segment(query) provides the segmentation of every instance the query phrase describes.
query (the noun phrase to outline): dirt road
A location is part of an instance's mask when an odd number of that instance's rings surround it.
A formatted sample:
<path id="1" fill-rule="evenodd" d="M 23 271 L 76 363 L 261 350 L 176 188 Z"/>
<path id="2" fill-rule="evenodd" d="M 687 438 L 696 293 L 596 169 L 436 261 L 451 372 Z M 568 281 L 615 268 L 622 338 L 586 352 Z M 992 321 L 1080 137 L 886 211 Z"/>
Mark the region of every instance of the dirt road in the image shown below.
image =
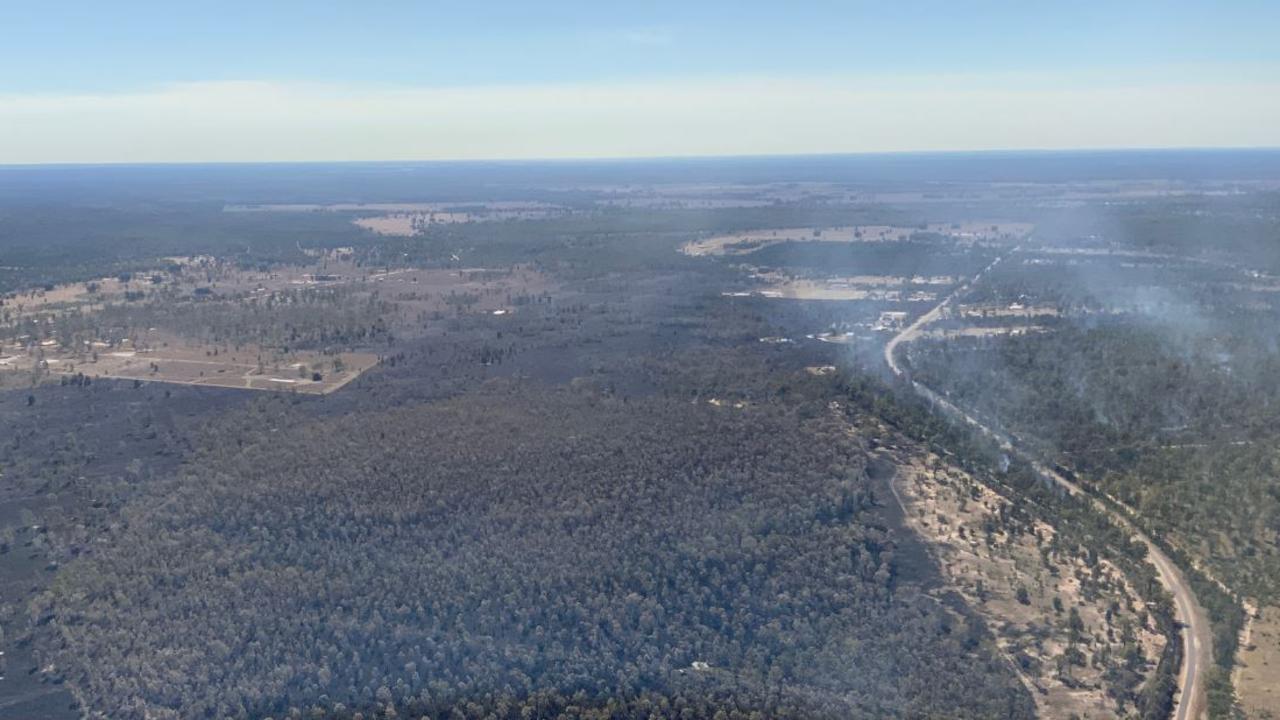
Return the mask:
<path id="1" fill-rule="evenodd" d="M 1147 548 L 1149 558 L 1156 569 L 1161 583 L 1173 598 L 1177 620 L 1182 625 L 1183 663 L 1179 678 L 1179 690 L 1173 720 L 1198 720 L 1205 712 L 1205 673 L 1212 663 L 1212 638 L 1209 621 L 1204 610 L 1197 601 L 1186 578 L 1173 561 L 1144 533 L 1122 514 L 1095 497 L 1088 495 L 1077 484 L 1040 462 L 1028 452 L 1015 445 L 1008 436 L 992 428 L 926 386 L 911 379 L 913 389 L 937 408 L 968 423 L 993 440 L 1007 453 L 1027 461 L 1041 477 L 1054 483 L 1073 495 L 1089 498 L 1096 508 L 1128 531 Z M 895 376 L 902 377 L 905 372 L 899 364 L 896 351 L 900 345 L 916 339 L 925 328 L 940 317 L 944 309 L 955 299 L 967 291 L 1008 255 L 1002 255 L 968 281 L 959 286 L 930 311 L 921 316 L 893 338 L 885 347 L 885 361 Z"/>

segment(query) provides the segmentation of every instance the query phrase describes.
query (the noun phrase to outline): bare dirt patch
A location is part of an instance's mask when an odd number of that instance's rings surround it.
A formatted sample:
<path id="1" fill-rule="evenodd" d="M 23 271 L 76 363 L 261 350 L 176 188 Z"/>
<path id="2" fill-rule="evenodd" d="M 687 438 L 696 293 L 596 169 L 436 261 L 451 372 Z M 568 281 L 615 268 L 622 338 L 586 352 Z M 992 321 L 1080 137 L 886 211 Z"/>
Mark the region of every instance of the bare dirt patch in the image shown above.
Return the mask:
<path id="1" fill-rule="evenodd" d="M 1017 325 L 981 326 L 946 329 L 934 329 L 921 332 L 918 337 L 925 339 L 949 339 L 965 337 L 982 337 L 1013 336 L 1048 332 L 1048 328 L 1038 325 L 1017 324 Z"/>
<path id="2" fill-rule="evenodd" d="M 567 213 L 567 208 L 536 201 L 476 201 L 478 202 L 378 203 L 293 204 L 233 205 L 225 207 L 224 212 L 304 212 L 381 213 L 376 215 L 365 215 L 351 220 L 355 225 L 381 235 L 410 236 L 424 232 L 430 225 L 540 219 Z"/>
<path id="3" fill-rule="evenodd" d="M 825 277 L 817 278 L 796 277 L 777 271 L 754 271 L 749 277 L 763 284 L 761 288 L 737 294 L 754 295 L 763 297 L 808 300 L 873 300 L 891 302 L 930 302 L 936 300 L 938 289 L 956 283 L 956 278 L 949 276 L 904 276 L 870 275 Z"/>
<path id="4" fill-rule="evenodd" d="M 1020 240 L 1027 236 L 1034 226 L 1026 223 L 1000 222 L 964 222 L 960 223 L 935 223 L 922 226 L 862 225 L 818 228 L 814 227 L 756 230 L 715 236 L 687 243 L 680 249 L 683 253 L 692 256 L 746 255 L 768 246 L 788 242 L 825 242 L 850 243 L 904 242 L 919 232 L 946 236 L 962 243 L 970 243 Z"/>
<path id="5" fill-rule="evenodd" d="M 284 267 L 267 271 L 245 270 L 234 263 L 206 258 L 175 264 L 163 271 L 65 286 L 9 298 L 0 308 L 0 383 L 9 386 L 99 377 L 323 394 L 338 389 L 378 362 L 378 352 L 394 337 L 421 337 L 476 314 L 496 317 L 519 316 L 522 306 L 546 300 L 553 285 L 541 274 L 522 266 L 503 269 L 463 269 L 371 268 L 358 266 L 343 253 L 326 254 L 311 265 Z"/>
<path id="6" fill-rule="evenodd" d="M 1042 717 L 1116 717 L 1133 708 L 1120 708 L 1108 693 L 1110 681 L 1103 669 L 1118 661 L 1135 673 L 1144 674 L 1154 667 L 1164 640 L 1151 626 L 1143 604 L 1117 568 L 1101 559 L 1092 565 L 1054 545 L 1055 529 L 1040 521 L 1031 533 L 1010 534 L 999 520 L 1009 501 L 934 455 L 898 461 L 898 473 L 893 486 L 909 525 L 929 543 L 949 580 L 992 625 L 999 645 L 1032 690 Z"/>
<path id="7" fill-rule="evenodd" d="M 56 347 L 4 347 L 0 352 L 4 361 L 0 368 L 0 383 L 9 384 L 55 380 L 66 381 L 76 377 L 101 378 L 318 394 L 326 394 L 341 388 L 377 363 L 378 355 L 366 352 L 346 352 L 334 353 L 273 351 L 259 346 L 220 347 L 186 341 L 173 335 L 150 332 L 144 339 L 134 342 L 127 339 L 110 347 L 88 346 L 79 351 Z"/>
<path id="8" fill-rule="evenodd" d="M 226 212 L 348 212 L 422 213 L 445 212 L 453 209 L 466 208 L 473 212 L 512 212 L 538 210 L 558 210 L 559 206 L 536 201 L 467 201 L 461 202 L 383 203 L 283 204 L 230 205 L 225 208 Z"/>
<path id="9" fill-rule="evenodd" d="M 352 222 L 356 225 L 381 235 L 404 236 L 412 236 L 422 231 L 426 226 L 434 224 L 450 224 L 470 222 L 472 217 L 466 213 L 443 212 L 433 213 L 399 213 L 387 215 L 359 218 Z"/>
<path id="10" fill-rule="evenodd" d="M 948 313 L 945 317 L 978 318 L 1020 318 L 1057 317 L 1061 315 L 1060 310 L 1056 307 L 1044 305 L 1026 305 L 1018 303 L 1013 303 L 1008 305 L 982 304 L 959 305 L 953 313 Z"/>
<path id="11" fill-rule="evenodd" d="M 467 223 L 543 219 L 564 212 L 556 208 L 539 206 L 519 208 L 487 209 L 465 211 L 455 210 L 438 210 L 403 212 L 354 219 L 353 224 L 381 235 L 411 236 L 423 233 L 432 225 L 445 225 Z"/>
<path id="12" fill-rule="evenodd" d="M 0 318 L 17 313 L 56 309 L 83 305 L 120 297 L 132 287 L 140 286 L 140 284 L 122 280 L 118 277 L 104 277 L 92 281 L 65 284 L 46 289 L 42 288 L 12 293 L 0 297 Z"/>
<path id="13" fill-rule="evenodd" d="M 804 202 L 817 203 L 844 203 L 858 200 L 857 194 L 835 184 L 820 182 L 745 184 L 723 183 L 688 183 L 578 186 L 573 189 L 600 193 L 595 202 L 599 206 L 664 209 L 708 209 L 764 207 L 784 203 Z"/>

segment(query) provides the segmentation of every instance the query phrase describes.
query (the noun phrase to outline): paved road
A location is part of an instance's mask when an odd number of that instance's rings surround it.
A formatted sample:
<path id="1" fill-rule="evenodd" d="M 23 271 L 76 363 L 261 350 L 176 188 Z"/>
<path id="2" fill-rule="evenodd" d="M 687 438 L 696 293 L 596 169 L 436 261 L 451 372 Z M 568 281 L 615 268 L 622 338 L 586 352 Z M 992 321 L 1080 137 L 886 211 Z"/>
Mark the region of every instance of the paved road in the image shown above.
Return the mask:
<path id="1" fill-rule="evenodd" d="M 1186 578 L 1176 565 L 1153 541 L 1122 514 L 1095 497 L 1087 495 L 1078 485 L 1051 468 L 1047 467 L 1026 451 L 1016 446 L 1008 436 L 990 427 L 929 388 L 913 380 L 910 384 L 916 392 L 950 415 L 962 419 L 993 440 L 1006 452 L 1027 461 L 1041 477 L 1054 483 L 1073 495 L 1089 498 L 1095 506 L 1146 546 L 1149 558 L 1156 569 L 1159 580 L 1173 598 L 1177 620 L 1183 625 L 1183 664 L 1179 677 L 1179 691 L 1173 720 L 1196 720 L 1203 715 L 1205 708 L 1205 670 L 1211 667 L 1212 637 L 1207 615 L 1196 599 Z M 899 346 L 916 339 L 925 328 L 940 317 L 944 309 L 976 283 L 1008 255 L 1002 255 L 968 281 L 960 285 L 934 308 L 917 319 L 893 338 L 885 347 L 885 361 L 895 376 L 902 377 L 905 371 L 899 364 L 896 351 Z"/>

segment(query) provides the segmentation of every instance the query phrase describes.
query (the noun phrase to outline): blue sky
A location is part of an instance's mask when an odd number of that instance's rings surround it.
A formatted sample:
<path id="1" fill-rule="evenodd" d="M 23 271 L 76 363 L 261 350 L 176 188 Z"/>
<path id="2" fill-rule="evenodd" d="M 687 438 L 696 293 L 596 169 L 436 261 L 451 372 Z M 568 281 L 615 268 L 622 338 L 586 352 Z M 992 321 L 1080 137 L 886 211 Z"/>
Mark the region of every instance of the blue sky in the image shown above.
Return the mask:
<path id="1" fill-rule="evenodd" d="M 1241 73 L 1280 65 L 1280 3 L 1274 2 L 932 2 L 397 2 L 149 2 L 5 2 L 1 12 L 0 90 L 46 92 L 132 90 L 165 83 L 228 80 L 441 85 L 608 81 L 698 76 L 787 75 L 1112 69 L 1148 72 Z"/>
<path id="2" fill-rule="evenodd" d="M 885 102 L 886 112 L 913 112 L 926 103 L 920 92 L 970 90 L 978 98 L 1053 113 L 1046 91 L 1069 93 L 1059 100 L 1080 100 L 1079 92 L 1159 92 L 1179 112 L 1206 88 L 1228 93 L 1215 101 L 1262 103 L 1241 108 L 1260 116 L 1248 133 L 1215 115 L 1187 117 L 1196 133 L 1170 134 L 1167 142 L 1213 146 L 1279 142 L 1262 124 L 1276 120 L 1264 97 L 1280 79 L 1280 2 L 743 2 L 164 2 L 0 2 L 0 131 L 37 132 L 36 144 L 0 141 L 0 162 L 74 159 L 51 152 L 79 114 L 93 142 L 134 141 L 156 131 L 146 113 L 180 117 L 182 105 L 209 119 L 210 103 L 286 103 L 305 94 L 310 112 L 327 102 L 345 113 L 349 103 L 366 102 L 368 112 L 338 128 L 316 125 L 316 150 L 329 147 L 326 159 L 391 157 L 394 148 L 352 144 L 360 127 L 386 135 L 421 156 L 451 157 L 449 138 L 469 122 L 495 138 L 523 130 L 500 110 L 502 93 L 537 117 L 555 97 L 595 98 L 557 118 L 546 116 L 526 145 L 503 145 L 503 151 L 524 156 L 663 153 L 698 154 L 697 142 L 671 143 L 682 109 L 670 107 L 662 140 L 629 145 L 621 125 L 607 143 L 608 122 L 626 109 L 628 88 L 647 101 L 684 100 L 693 85 L 712 93 L 757 92 L 760 103 L 797 100 L 784 86 L 803 86 L 818 105 L 844 92 L 843 114 L 899 85 L 917 94 L 912 102 Z M 921 127 L 897 137 L 885 132 L 867 144 L 847 141 L 828 127 L 832 151 L 931 148 L 958 142 L 963 150 L 1002 146 L 994 134 L 967 136 Z M 388 113 L 412 110 L 428 120 L 451 93 L 466 93 L 478 116 L 422 131 L 443 140 L 424 144 Z M 207 159 L 231 159 L 265 149 L 252 143 L 253 123 L 232 117 L 230 106 L 222 121 L 199 129 L 229 142 L 206 144 Z M 148 159 L 199 159 L 195 139 L 173 137 L 163 149 L 119 147 L 116 152 L 137 150 Z M 707 153 L 749 150 L 753 136 L 807 130 L 774 117 L 730 148 L 707 137 Z M 1096 137 L 1047 132 L 1041 143 L 1033 133 L 1012 133 L 1006 146 L 1066 147 Z M 1122 133 L 1097 135 L 1093 145 L 1116 146 L 1136 142 L 1137 116 L 1116 119 Z M 286 107 L 276 107 L 274 132 L 293 121 L 304 135 L 310 126 L 300 108 L 291 122 Z M 567 140 L 588 125 L 593 139 L 578 148 Z M 484 136 L 460 144 L 467 154 L 484 150 Z M 694 128 L 714 126 L 713 117 L 689 118 Z M 1052 118 L 1025 118 L 1025 131 Z M 787 151 L 786 143 L 770 142 L 765 151 Z M 1034 103 L 1017 103 L 1018 93 L 1031 93 Z M 108 128 L 93 127 L 100 108 Z M 298 146 L 279 159 L 306 155 Z M 415 94 L 416 104 L 404 105 L 404 93 Z M 815 149 L 796 141 L 796 152 Z"/>

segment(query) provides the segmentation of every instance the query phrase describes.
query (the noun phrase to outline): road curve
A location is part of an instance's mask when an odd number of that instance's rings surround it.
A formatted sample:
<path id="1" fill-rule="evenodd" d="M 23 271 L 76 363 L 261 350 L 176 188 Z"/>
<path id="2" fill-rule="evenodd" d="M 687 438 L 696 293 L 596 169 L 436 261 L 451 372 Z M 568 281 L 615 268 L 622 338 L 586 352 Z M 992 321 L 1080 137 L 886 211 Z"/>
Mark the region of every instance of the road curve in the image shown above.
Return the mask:
<path id="1" fill-rule="evenodd" d="M 1128 531 L 1147 548 L 1149 558 L 1156 569 L 1159 580 L 1174 600 L 1176 619 L 1182 626 L 1183 662 L 1179 678 L 1179 691 L 1172 719 L 1177 720 L 1198 720 L 1205 711 L 1205 670 L 1211 666 L 1212 636 L 1207 615 L 1196 599 L 1185 576 L 1173 561 L 1150 538 L 1121 513 L 1099 499 L 1084 492 L 1081 487 L 1055 470 L 1044 465 L 1028 452 L 1015 445 L 1008 436 L 990 427 L 923 384 L 910 380 L 913 391 L 954 417 L 963 419 L 984 435 L 994 440 L 1005 452 L 1023 459 L 1043 478 L 1054 483 L 1072 495 L 1088 498 L 1095 507 Z M 968 281 L 958 286 L 936 306 L 918 318 L 889 341 L 884 352 L 886 363 L 896 378 L 906 374 L 897 359 L 897 347 L 917 338 L 924 328 L 939 318 L 946 307 L 980 280 L 982 276 L 1008 256 L 1003 254 Z"/>

